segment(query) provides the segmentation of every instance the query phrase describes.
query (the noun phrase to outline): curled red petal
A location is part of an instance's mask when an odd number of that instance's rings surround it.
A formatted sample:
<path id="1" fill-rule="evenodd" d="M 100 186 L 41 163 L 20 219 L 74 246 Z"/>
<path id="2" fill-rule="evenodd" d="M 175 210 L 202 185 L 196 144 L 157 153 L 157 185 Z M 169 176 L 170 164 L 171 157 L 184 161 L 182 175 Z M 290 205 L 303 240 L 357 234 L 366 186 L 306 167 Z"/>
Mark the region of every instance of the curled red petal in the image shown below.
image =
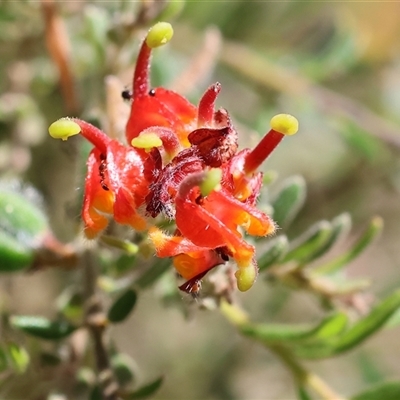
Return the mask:
<path id="1" fill-rule="evenodd" d="M 133 99 L 130 116 L 127 123 L 126 134 L 129 143 L 144 130 L 152 126 L 156 126 L 169 128 L 176 132 L 177 136 L 182 143 L 187 146 L 187 136 L 195 126 L 197 108 L 185 99 L 185 98 L 174 92 L 163 88 L 152 89 L 147 95 L 138 97 Z"/>

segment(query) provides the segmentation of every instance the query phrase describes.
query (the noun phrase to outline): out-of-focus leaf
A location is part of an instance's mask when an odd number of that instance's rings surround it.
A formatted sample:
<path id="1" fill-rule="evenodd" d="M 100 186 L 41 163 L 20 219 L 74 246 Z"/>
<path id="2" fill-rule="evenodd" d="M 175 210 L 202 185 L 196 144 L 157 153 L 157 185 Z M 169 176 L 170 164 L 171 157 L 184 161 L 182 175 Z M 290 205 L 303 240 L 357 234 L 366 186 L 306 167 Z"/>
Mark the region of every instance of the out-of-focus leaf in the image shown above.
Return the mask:
<path id="1" fill-rule="evenodd" d="M 8 233 L 24 244 L 31 245 L 35 240 L 37 236 L 45 232 L 48 227 L 46 218 L 42 211 L 34 204 L 22 193 L 14 192 L 10 190 L 2 188 L 2 184 L 0 184 L 0 230 Z"/>
<path id="2" fill-rule="evenodd" d="M 331 221 L 332 231 L 329 240 L 315 252 L 313 258 L 315 259 L 326 254 L 339 239 L 347 235 L 351 228 L 352 223 L 350 215 L 351 214 L 345 213 L 339 215 Z"/>
<path id="3" fill-rule="evenodd" d="M 18 240 L 7 233 L 1 230 L 0 231 L 0 272 L 10 272 L 20 270 L 29 267 L 32 263 L 34 259 L 34 252 L 31 247 L 22 245 Z"/>
<path id="4" fill-rule="evenodd" d="M 400 307 L 400 290 L 399 290 L 390 295 L 371 311 L 368 315 L 361 319 L 339 337 L 315 343 L 300 345 L 294 349 L 298 357 L 313 359 L 329 357 L 349 350 L 363 342 L 382 327 L 388 320 Z"/>
<path id="5" fill-rule="evenodd" d="M 289 243 L 287 237 L 284 235 L 280 235 L 270 240 L 266 249 L 257 262 L 260 271 L 265 270 L 282 260 L 284 256 L 287 252 L 289 247 Z"/>
<path id="6" fill-rule="evenodd" d="M 241 332 L 245 335 L 264 342 L 300 342 L 324 339 L 336 336 L 342 332 L 346 326 L 347 322 L 347 316 L 343 313 L 340 313 L 329 316 L 316 325 L 301 325 L 295 324 L 291 325 L 287 324 L 245 324 L 240 327 Z"/>
<path id="7" fill-rule="evenodd" d="M 59 365 L 62 361 L 61 357 L 58 355 L 53 353 L 47 352 L 41 352 L 40 355 L 40 363 L 42 364 L 40 365 L 53 367 Z"/>
<path id="8" fill-rule="evenodd" d="M 10 322 L 13 327 L 38 338 L 49 340 L 57 340 L 62 339 L 68 336 L 78 328 L 66 321 L 51 321 L 43 317 L 33 316 L 10 316 Z"/>
<path id="9" fill-rule="evenodd" d="M 29 198 L 29 193 L 34 194 L 31 188 L 23 189 L 28 193 L 19 192 L 17 187 L 13 188 L 10 184 L 0 183 L 0 272 L 9 272 L 19 270 L 28 267 L 32 262 L 34 258 L 33 248 L 37 245 L 40 237 L 48 228 L 46 217 L 43 213 Z"/>
<path id="10" fill-rule="evenodd" d="M 101 388 L 97 385 L 95 386 L 94 386 L 90 394 L 90 396 L 89 400 L 104 400 L 103 394 Z"/>
<path id="11" fill-rule="evenodd" d="M 297 388 L 297 392 L 298 398 L 300 400 L 312 400 L 312 399 L 308 394 L 306 390 L 303 386 L 301 386 Z"/>
<path id="12" fill-rule="evenodd" d="M 383 222 L 382 218 L 378 217 L 374 217 L 366 230 L 352 247 L 348 251 L 329 262 L 319 267 L 314 269 L 312 273 L 316 275 L 326 274 L 330 274 L 335 272 L 342 268 L 354 259 L 371 244 L 374 239 L 380 234 L 383 228 Z"/>
<path id="13" fill-rule="evenodd" d="M 136 255 L 132 255 L 122 254 L 117 260 L 113 269 L 113 270 L 117 276 L 123 275 L 125 273 L 131 269 L 135 266 L 135 261 L 137 260 Z"/>
<path id="14" fill-rule="evenodd" d="M 366 159 L 370 162 L 374 162 L 378 159 L 383 159 L 389 156 L 388 150 L 382 141 L 366 132 L 353 122 L 347 120 L 342 122 L 342 126 L 338 130 L 342 136 L 351 147 L 362 157 Z"/>
<path id="15" fill-rule="evenodd" d="M 89 398 L 88 394 L 89 390 L 93 389 L 94 385 L 96 381 L 96 376 L 93 370 L 87 367 L 82 367 L 77 371 L 76 378 L 76 382 L 75 386 L 74 391 L 78 396 L 81 395 L 81 396 L 85 395 L 84 398 Z"/>
<path id="16" fill-rule="evenodd" d="M 171 264 L 171 260 L 167 258 L 158 258 L 135 282 L 134 284 L 140 288 L 143 289 L 151 285 L 163 274 L 170 268 Z"/>
<path id="17" fill-rule="evenodd" d="M 400 399 L 400 382 L 399 381 L 395 382 L 390 382 L 382 383 L 371 388 L 363 392 L 351 397 L 350 400 L 396 400 Z"/>
<path id="18" fill-rule="evenodd" d="M 19 373 L 24 373 L 29 365 L 30 359 L 29 355 L 25 348 L 15 343 L 12 343 L 8 344 L 8 353 L 13 365 L 15 370 Z"/>
<path id="19" fill-rule="evenodd" d="M 142 399 L 147 398 L 153 395 L 161 386 L 163 382 L 163 377 L 159 378 L 144 386 L 143 386 L 135 391 L 123 396 L 124 400 L 129 400 Z"/>
<path id="20" fill-rule="evenodd" d="M 283 182 L 283 186 L 271 203 L 274 210 L 273 215 L 274 221 L 280 226 L 286 225 L 291 222 L 303 205 L 306 197 L 306 185 L 303 177 L 299 176 L 294 176 L 287 179 Z"/>
<path id="21" fill-rule="evenodd" d="M 67 319 L 72 320 L 76 320 L 81 319 L 84 313 L 84 300 L 81 292 L 77 291 L 75 287 L 67 287 L 61 294 L 57 299 L 57 307 L 60 311 Z"/>
<path id="22" fill-rule="evenodd" d="M 132 255 L 136 255 L 139 249 L 137 245 L 131 242 L 126 240 L 122 240 L 116 237 L 111 236 L 107 235 L 103 235 L 99 238 L 103 243 L 111 247 L 119 249 L 126 252 L 127 254 Z"/>
<path id="23" fill-rule="evenodd" d="M 182 0 L 180 1 L 168 1 L 165 6 L 164 8 L 158 16 L 157 14 L 157 21 L 170 21 L 178 16 L 184 8 L 186 0 Z"/>
<path id="24" fill-rule="evenodd" d="M 116 353 L 118 354 L 113 355 L 111 359 L 111 365 L 114 372 L 116 378 L 120 386 L 123 387 L 134 382 L 135 381 L 135 377 L 137 373 L 137 366 L 133 360 L 126 354 Z"/>
<path id="25" fill-rule="evenodd" d="M 7 353 L 6 352 L 2 345 L 1 347 L 0 345 L 0 373 L 7 369 L 8 367 Z"/>
<path id="26" fill-rule="evenodd" d="M 332 235 L 332 225 L 327 221 L 323 220 L 313 225 L 299 237 L 291 243 L 291 248 L 282 261 L 285 262 L 295 260 L 301 263 L 306 263 L 312 261 L 315 255 L 319 253 L 320 249 L 324 247 Z"/>
<path id="27" fill-rule="evenodd" d="M 109 320 L 114 323 L 118 323 L 124 321 L 128 316 L 133 309 L 136 303 L 137 295 L 135 291 L 131 289 L 129 289 L 121 295 L 112 305 L 109 310 L 108 315 Z"/>
<path id="28" fill-rule="evenodd" d="M 308 58 L 305 66 L 304 67 L 307 75 L 312 76 L 313 80 L 322 80 L 346 72 L 351 67 L 356 64 L 360 57 L 361 53 L 354 33 L 346 29 L 342 29 L 337 31 L 336 31 L 332 38 L 318 54 L 316 57 Z"/>

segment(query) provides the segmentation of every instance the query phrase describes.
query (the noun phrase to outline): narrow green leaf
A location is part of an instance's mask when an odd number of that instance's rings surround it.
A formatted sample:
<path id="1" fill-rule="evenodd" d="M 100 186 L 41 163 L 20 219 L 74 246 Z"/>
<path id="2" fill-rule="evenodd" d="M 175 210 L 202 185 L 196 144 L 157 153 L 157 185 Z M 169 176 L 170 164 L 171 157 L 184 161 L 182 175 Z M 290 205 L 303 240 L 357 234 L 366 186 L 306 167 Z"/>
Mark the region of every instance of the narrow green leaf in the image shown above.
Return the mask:
<path id="1" fill-rule="evenodd" d="M 377 306 L 365 317 L 356 323 L 345 333 L 340 337 L 335 347 L 336 352 L 342 352 L 347 350 L 362 342 L 382 327 L 397 310 L 400 306 L 400 290 L 399 290 L 390 295 Z"/>
<path id="2" fill-rule="evenodd" d="M 10 319 L 10 323 L 13 327 L 38 338 L 49 340 L 57 340 L 62 339 L 70 335 L 73 331 L 77 330 L 75 326 L 66 321 L 51 321 L 43 317 L 31 316 L 11 316 Z"/>
<path id="3" fill-rule="evenodd" d="M 29 355 L 25 348 L 15 343 L 12 343 L 8 344 L 8 353 L 13 365 L 15 370 L 19 373 L 24 373 L 29 365 L 30 359 Z"/>
<path id="4" fill-rule="evenodd" d="M 356 395 L 351 397 L 350 400 L 396 400 L 400 399 L 400 382 L 399 381 L 395 382 L 387 382 L 376 385 L 365 391 Z"/>
<path id="5" fill-rule="evenodd" d="M 273 217 L 274 221 L 280 226 L 286 225 L 291 222 L 303 205 L 306 197 L 306 185 L 303 177 L 299 176 L 294 176 L 287 179 L 283 182 L 283 186 L 271 203 L 274 210 Z"/>
<path id="6" fill-rule="evenodd" d="M 149 286 L 154 283 L 157 279 L 169 269 L 171 265 L 171 260 L 168 258 L 159 258 L 136 280 L 135 285 L 142 289 L 143 289 Z"/>
<path id="7" fill-rule="evenodd" d="M 299 237 L 291 243 L 291 248 L 284 258 L 282 262 L 294 260 L 298 261 L 303 264 L 311 261 L 320 250 L 329 240 L 332 234 L 332 225 L 327 221 L 323 220 L 313 225 Z"/>
<path id="8" fill-rule="evenodd" d="M 282 324 L 243 324 L 240 328 L 241 332 L 246 336 L 252 337 L 263 342 L 300 342 L 324 339 L 335 336 L 341 333 L 345 327 L 347 322 L 347 316 L 341 312 L 327 317 L 317 324 L 316 325 Z"/>
<path id="9" fill-rule="evenodd" d="M 343 213 L 334 218 L 331 222 L 332 231 L 330 237 L 323 246 L 322 246 L 313 254 L 313 259 L 317 259 L 317 258 L 322 256 L 328 252 L 340 239 L 348 234 L 351 228 L 352 223 L 351 218 L 349 213 Z"/>
<path id="10" fill-rule="evenodd" d="M 124 400 L 144 399 L 145 398 L 152 396 L 161 386 L 163 382 L 163 377 L 160 377 L 154 381 L 144 386 L 143 386 L 135 391 L 130 393 L 125 396 L 124 395 Z"/>
<path id="11" fill-rule="evenodd" d="M 382 218 L 378 217 L 374 217 L 371 221 L 366 231 L 361 236 L 358 240 L 348 251 L 336 258 L 326 264 L 314 269 L 312 273 L 317 275 L 327 274 L 331 274 L 337 271 L 342 268 L 353 260 L 372 243 L 373 240 L 381 233 L 383 226 L 383 222 Z"/>
<path id="12" fill-rule="evenodd" d="M 131 289 L 126 290 L 112 305 L 109 310 L 108 315 L 109 320 L 114 323 L 118 323 L 124 321 L 128 316 L 133 309 L 136 303 L 137 295 L 135 291 Z"/>
<path id="13" fill-rule="evenodd" d="M 302 344 L 294 348 L 296 355 L 301 358 L 314 359 L 329 357 L 349 350 L 360 344 L 380 329 L 400 307 L 400 290 L 399 290 L 390 295 L 377 306 L 366 316 L 353 325 L 351 328 L 338 337 L 315 343 L 306 344 Z"/>
<path id="14" fill-rule="evenodd" d="M 323 340 L 332 338 L 337 336 L 343 333 L 347 327 L 348 323 L 348 317 L 346 313 L 342 312 L 338 312 L 331 316 L 326 318 L 320 325 L 318 329 L 317 329 L 315 333 L 310 339 L 315 340 Z"/>
<path id="15" fill-rule="evenodd" d="M 270 240 L 267 247 L 265 251 L 258 260 L 258 266 L 260 271 L 263 271 L 274 265 L 283 259 L 284 255 L 288 252 L 289 244 L 287 237 L 283 235 L 280 235 Z"/>

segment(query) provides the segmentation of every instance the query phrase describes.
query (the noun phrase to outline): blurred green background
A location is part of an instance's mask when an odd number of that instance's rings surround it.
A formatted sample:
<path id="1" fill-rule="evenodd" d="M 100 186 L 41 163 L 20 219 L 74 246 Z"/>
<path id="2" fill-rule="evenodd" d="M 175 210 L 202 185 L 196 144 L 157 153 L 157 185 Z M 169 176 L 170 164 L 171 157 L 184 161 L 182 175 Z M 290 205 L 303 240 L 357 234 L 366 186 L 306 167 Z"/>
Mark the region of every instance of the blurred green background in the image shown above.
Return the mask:
<path id="1" fill-rule="evenodd" d="M 354 233 L 358 233 L 373 215 L 383 216 L 385 223 L 384 233 L 377 243 L 351 265 L 347 274 L 352 277 L 371 277 L 371 294 L 383 295 L 400 284 L 398 253 L 400 234 L 399 217 L 400 165 L 398 155 L 400 148 L 400 2 L 255 2 L 242 0 L 223 2 L 201 1 L 172 2 L 164 16 L 174 24 L 175 34 L 170 45 L 155 52 L 153 64 L 154 84 L 181 88 L 194 103 L 208 85 L 215 81 L 222 82 L 222 91 L 217 104 L 229 110 L 239 131 L 242 144 L 252 146 L 269 128 L 269 120 L 275 113 L 286 112 L 296 116 L 301 124 L 299 133 L 282 144 L 264 166 L 265 170 L 275 170 L 278 174 L 277 182 L 271 186 L 271 192 L 276 191 L 282 178 L 303 174 L 307 183 L 308 196 L 302 212 L 285 233 L 292 238 L 319 219 L 329 219 L 344 211 L 350 212 L 354 221 Z M 46 127 L 61 116 L 76 115 L 105 124 L 105 76 L 112 74 L 118 76 L 124 86 L 129 88 L 137 49 L 152 15 L 143 17 L 143 24 L 133 24 L 145 2 L 119 1 L 58 2 L 58 8 L 67 33 L 73 87 L 68 100 L 59 83 L 59 72 L 48 50 L 43 4 L 39 1 L 4 1 L 0 3 L 0 170 L 2 179 L 20 179 L 33 185 L 42 193 L 51 224 L 59 239 L 68 243 L 79 231 L 80 190 L 83 184 L 86 149 L 77 137 L 66 144 L 50 140 Z M 116 343 L 136 360 L 141 370 L 138 379 L 144 380 L 164 374 L 166 379 L 155 399 L 249 399 L 287 400 L 295 398 L 290 376 L 275 358 L 260 346 L 239 336 L 217 313 L 199 310 L 194 300 L 183 295 L 182 302 L 190 312 L 187 320 L 178 309 L 165 307 L 158 298 L 158 285 L 140 296 L 137 310 L 128 321 L 110 332 Z M 336 359 L 312 363 L 312 367 L 339 392 L 349 395 L 371 383 L 398 378 L 400 370 L 399 328 L 381 333 L 359 349 Z M 79 278 L 75 271 L 48 270 L 34 274 L 2 277 L 1 302 L 14 312 L 50 315 L 56 298 L 62 288 Z M 251 291 L 240 295 L 240 300 L 255 320 L 298 322 L 319 314 L 317 300 L 303 293 L 288 296 L 286 289 L 259 281 Z M 187 83 L 178 78 L 190 68 L 194 68 Z M 44 379 L 40 384 L 51 387 L 52 381 Z M 33 381 L 24 382 L 31 391 Z M 200 73 L 192 65 L 202 66 Z"/>

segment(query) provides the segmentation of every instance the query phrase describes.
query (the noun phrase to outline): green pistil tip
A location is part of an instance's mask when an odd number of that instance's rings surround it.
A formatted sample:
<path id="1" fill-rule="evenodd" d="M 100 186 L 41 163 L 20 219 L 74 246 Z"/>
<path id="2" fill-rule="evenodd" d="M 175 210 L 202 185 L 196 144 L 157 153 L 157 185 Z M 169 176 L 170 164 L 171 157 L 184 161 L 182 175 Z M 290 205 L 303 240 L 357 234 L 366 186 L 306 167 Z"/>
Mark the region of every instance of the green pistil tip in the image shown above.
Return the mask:
<path id="1" fill-rule="evenodd" d="M 162 141 L 157 134 L 149 132 L 150 133 L 144 133 L 135 138 L 130 142 L 133 147 L 149 150 L 154 147 L 158 147 L 163 145 Z"/>
<path id="2" fill-rule="evenodd" d="M 81 133 L 81 128 L 77 123 L 70 119 L 66 118 L 61 118 L 50 125 L 48 129 L 50 136 L 57 139 L 67 140 L 71 136 Z"/>
<path id="3" fill-rule="evenodd" d="M 248 266 L 244 267 L 240 267 L 238 271 L 236 271 L 235 275 L 237 282 L 237 286 L 239 290 L 243 292 L 249 290 L 253 285 L 257 277 L 257 271 L 254 265 L 250 264 Z"/>
<path id="4" fill-rule="evenodd" d="M 151 48 L 155 48 L 163 45 L 169 42 L 173 35 L 173 30 L 172 25 L 166 22 L 158 22 L 149 30 L 146 38 L 146 42 L 147 46 Z"/>
<path id="5" fill-rule="evenodd" d="M 202 196 L 207 196 L 214 190 L 219 190 L 220 188 L 220 184 L 222 177 L 222 170 L 218 168 L 213 168 L 206 172 L 205 177 L 203 181 L 200 185 L 200 189 Z"/>
<path id="6" fill-rule="evenodd" d="M 270 123 L 271 127 L 274 131 L 278 132 L 284 135 L 292 135 L 298 132 L 298 120 L 294 117 L 292 115 L 286 114 L 278 114 L 272 118 Z"/>

